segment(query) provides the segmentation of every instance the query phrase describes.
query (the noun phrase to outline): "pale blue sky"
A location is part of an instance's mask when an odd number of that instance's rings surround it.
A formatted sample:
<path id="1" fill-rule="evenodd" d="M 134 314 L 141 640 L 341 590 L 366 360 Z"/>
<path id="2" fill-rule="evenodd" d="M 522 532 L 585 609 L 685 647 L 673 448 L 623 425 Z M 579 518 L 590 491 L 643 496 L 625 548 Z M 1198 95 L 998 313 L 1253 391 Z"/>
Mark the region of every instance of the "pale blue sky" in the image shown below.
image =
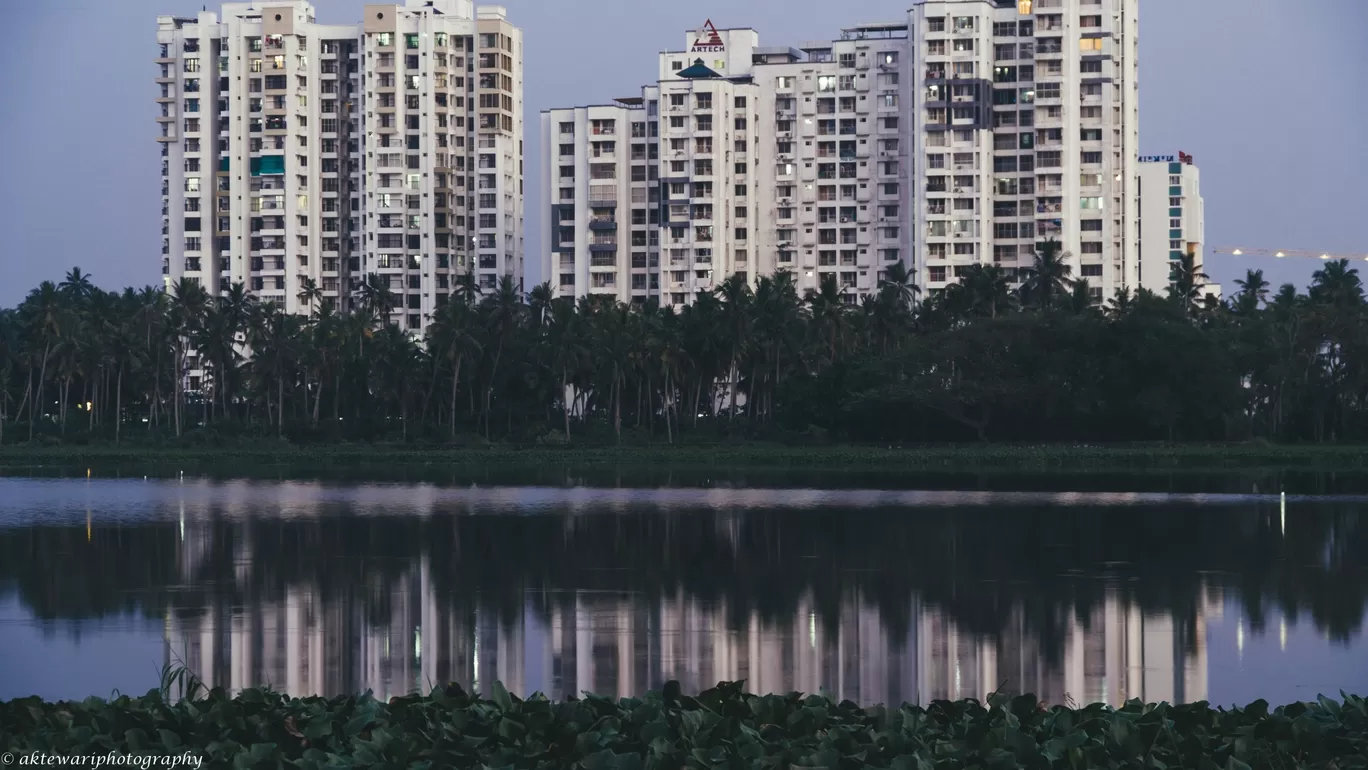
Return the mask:
<path id="1" fill-rule="evenodd" d="M 1359 38 L 1368 24 L 1368 4 L 1360 0 L 1141 0 L 1141 141 L 1143 154 L 1193 153 L 1202 170 L 1209 244 L 1368 254 L 1368 143 L 1363 139 L 1368 120 L 1368 51 Z M 40 280 L 57 279 L 72 265 L 81 265 L 105 288 L 159 281 L 159 165 L 154 96 L 155 17 L 159 14 L 192 15 L 202 3 L 182 0 L 41 0 L 6 9 L 10 33 L 0 53 L 5 98 L 0 99 L 0 138 L 8 151 L 0 185 L 0 278 L 0 306 L 11 305 Z M 526 31 L 528 265 L 538 270 L 540 158 L 538 136 L 540 110 L 629 96 L 655 75 L 655 53 L 680 46 L 683 33 L 710 18 L 720 27 L 755 27 L 763 44 L 778 45 L 832 37 L 840 27 L 860 22 L 904 19 L 908 0 L 846 0 L 824 3 L 795 0 L 707 0 L 687 4 L 624 0 L 505 0 L 512 20 Z M 1274 281 L 1307 281 L 1316 261 L 1211 258 L 1207 272 L 1227 282 L 1249 267 L 1263 267 Z M 348 24 L 359 20 L 363 0 L 317 0 L 319 21 Z"/>

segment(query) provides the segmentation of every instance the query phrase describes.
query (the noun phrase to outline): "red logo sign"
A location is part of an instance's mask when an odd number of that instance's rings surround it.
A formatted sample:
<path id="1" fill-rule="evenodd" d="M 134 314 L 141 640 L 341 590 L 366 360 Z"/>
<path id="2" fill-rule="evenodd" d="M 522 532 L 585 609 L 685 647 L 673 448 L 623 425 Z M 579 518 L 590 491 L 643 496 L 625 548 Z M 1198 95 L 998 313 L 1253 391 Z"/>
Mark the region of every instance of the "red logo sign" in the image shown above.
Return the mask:
<path id="1" fill-rule="evenodd" d="M 725 43 L 709 18 L 697 33 L 691 52 L 720 52 L 725 50 Z"/>

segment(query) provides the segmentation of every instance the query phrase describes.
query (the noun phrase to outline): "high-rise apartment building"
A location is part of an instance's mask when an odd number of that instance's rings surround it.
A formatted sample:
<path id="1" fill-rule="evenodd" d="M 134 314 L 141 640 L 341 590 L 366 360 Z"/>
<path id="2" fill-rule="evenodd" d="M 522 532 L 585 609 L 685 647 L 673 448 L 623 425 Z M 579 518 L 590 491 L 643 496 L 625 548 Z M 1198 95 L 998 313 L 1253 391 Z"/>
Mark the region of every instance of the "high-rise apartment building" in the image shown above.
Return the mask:
<path id="1" fill-rule="evenodd" d="M 1145 156 L 1140 159 L 1138 176 L 1140 189 L 1140 276 L 1133 288 L 1144 288 L 1163 296 L 1171 283 L 1174 268 L 1185 255 L 1192 255 L 1194 267 L 1200 273 L 1204 265 L 1205 221 L 1204 216 L 1204 202 L 1200 190 L 1200 173 L 1189 155 L 1181 153 L 1177 156 Z M 1208 290 L 1219 293 L 1219 286 Z"/>
<path id="2" fill-rule="evenodd" d="M 338 26 L 317 24 L 312 4 L 299 0 L 224 4 L 221 15 L 206 11 L 189 18 L 162 16 L 158 20 L 161 145 L 163 160 L 163 273 L 168 281 L 198 281 L 213 295 L 240 281 L 251 292 L 292 312 L 307 312 L 310 302 L 300 297 L 307 278 L 317 284 L 325 303 L 344 308 L 353 289 L 371 272 L 380 275 L 398 300 L 390 319 L 416 333 L 459 276 L 472 270 L 481 286 L 492 287 L 503 274 L 522 281 L 522 39 L 501 7 L 475 8 L 469 0 L 409 0 L 406 5 L 366 5 L 361 24 Z"/>
<path id="3" fill-rule="evenodd" d="M 1137 0 L 916 0 L 910 13 L 916 60 L 911 114 L 917 171 L 914 223 L 919 284 L 932 291 L 946 285 L 973 264 L 997 264 L 1013 274 L 1030 264 L 1037 242 L 1058 239 L 1076 276 L 1087 279 L 1097 300 L 1138 281 L 1138 194 L 1136 188 L 1138 136 Z"/>
<path id="4" fill-rule="evenodd" d="M 852 299 L 875 290 L 885 265 L 908 258 L 905 217 L 908 197 L 900 105 L 908 102 L 902 73 L 907 51 L 906 24 L 867 25 L 844 30 L 839 40 L 805 44 L 800 48 L 763 48 L 754 29 L 716 29 L 711 23 L 687 35 L 685 49 L 661 54 L 657 80 L 637 96 L 608 105 L 552 110 L 543 113 L 544 274 L 561 295 L 609 294 L 627 302 L 656 297 L 664 304 L 685 305 L 732 274 L 742 274 L 751 284 L 781 269 L 793 272 L 800 290 L 816 287 L 824 274 L 832 274 Z"/>
<path id="5" fill-rule="evenodd" d="M 687 36 L 685 50 L 660 54 L 658 78 L 639 95 L 610 105 L 544 112 L 544 273 L 562 295 L 610 294 L 627 301 L 656 296 L 665 304 L 683 304 L 735 272 L 753 282 L 778 270 L 790 270 L 802 290 L 831 274 L 852 300 L 876 290 L 887 265 L 903 262 L 925 290 L 942 289 L 974 264 L 997 264 L 1017 278 L 1042 239 L 1060 240 L 1076 276 L 1088 279 L 1098 299 L 1139 281 L 1138 253 L 1136 0 L 917 0 L 905 22 L 852 26 L 836 40 L 787 48 L 761 48 L 755 30 L 718 30 L 710 23 Z"/>

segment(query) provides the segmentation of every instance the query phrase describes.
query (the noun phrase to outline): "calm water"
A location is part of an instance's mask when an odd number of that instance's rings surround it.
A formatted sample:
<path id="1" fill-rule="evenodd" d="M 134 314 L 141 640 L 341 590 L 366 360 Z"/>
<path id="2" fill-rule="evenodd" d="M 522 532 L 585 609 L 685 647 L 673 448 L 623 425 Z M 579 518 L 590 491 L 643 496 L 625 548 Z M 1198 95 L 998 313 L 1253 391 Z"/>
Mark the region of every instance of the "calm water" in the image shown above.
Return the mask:
<path id="1" fill-rule="evenodd" d="M 0 699 L 35 694 L 59 699 L 148 690 L 164 664 L 184 664 L 210 684 L 235 689 L 265 683 L 298 695 L 373 691 L 385 697 L 453 680 L 478 687 L 500 679 L 514 692 L 636 694 L 674 678 L 695 691 L 721 680 L 745 679 L 754 691 L 828 690 L 864 704 L 981 696 L 996 689 L 1035 691 L 1050 702 L 1298 700 L 1345 690 L 1368 693 L 1364 616 L 1368 601 L 1368 498 L 1199 493 L 1197 483 L 1166 493 L 1152 478 L 1135 482 L 1133 495 L 1099 491 L 1099 479 L 1079 481 L 1081 492 L 871 491 L 848 480 L 825 489 L 709 487 L 644 488 L 467 484 L 316 481 L 0 478 Z M 1034 487 L 1067 489 L 1065 479 Z"/>

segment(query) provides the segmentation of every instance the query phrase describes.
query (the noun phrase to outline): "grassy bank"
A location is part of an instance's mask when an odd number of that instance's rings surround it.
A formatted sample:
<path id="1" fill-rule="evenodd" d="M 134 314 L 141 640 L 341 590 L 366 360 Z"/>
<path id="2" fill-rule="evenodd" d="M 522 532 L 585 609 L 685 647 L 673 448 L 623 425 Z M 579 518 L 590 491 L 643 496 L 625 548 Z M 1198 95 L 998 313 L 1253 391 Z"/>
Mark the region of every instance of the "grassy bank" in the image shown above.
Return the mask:
<path id="1" fill-rule="evenodd" d="M 230 700 L 219 690 L 195 701 L 167 702 L 156 690 L 141 698 L 52 703 L 29 699 L 0 704 L 0 732 L 6 753 L 104 754 L 119 752 L 199 756 L 215 767 L 443 767 L 631 769 L 646 768 L 1106 768 L 1110 767 L 1269 768 L 1368 768 L 1368 712 L 1361 697 L 1269 709 L 1264 702 L 1229 711 L 1207 707 L 1129 704 L 1124 709 L 1044 707 L 1032 696 L 992 698 L 987 706 L 971 702 L 866 709 L 816 696 L 744 695 L 739 684 L 721 685 L 696 697 L 681 696 L 674 682 L 663 690 L 638 699 L 520 700 L 496 684 L 486 698 L 470 697 L 455 685 L 385 703 L 366 697 L 290 699 L 269 691 L 249 690 Z"/>
<path id="2" fill-rule="evenodd" d="M 1328 445 L 1282 446 L 1263 444 L 1219 445 L 961 445 L 902 447 L 838 446 L 791 446 L 750 443 L 676 446 L 588 447 L 515 447 L 503 445 L 468 447 L 357 444 L 300 446 L 265 441 L 227 446 L 13 446 L 0 448 L 0 469 L 68 465 L 111 467 L 127 464 L 177 466 L 311 467 L 424 466 L 617 466 L 738 469 L 745 468 L 912 471 L 1027 470 L 1058 471 L 1121 470 L 1208 470 L 1241 469 L 1330 471 L 1368 469 L 1368 447 Z"/>

